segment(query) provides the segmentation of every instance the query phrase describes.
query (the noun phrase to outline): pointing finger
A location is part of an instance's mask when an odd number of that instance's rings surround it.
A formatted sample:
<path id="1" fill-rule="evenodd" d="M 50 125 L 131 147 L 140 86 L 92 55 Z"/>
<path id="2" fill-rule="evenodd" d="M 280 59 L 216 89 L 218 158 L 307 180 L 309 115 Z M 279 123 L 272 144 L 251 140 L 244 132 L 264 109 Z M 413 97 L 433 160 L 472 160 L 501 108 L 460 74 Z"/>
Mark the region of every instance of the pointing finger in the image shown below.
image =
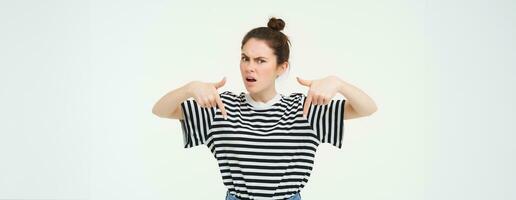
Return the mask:
<path id="1" fill-rule="evenodd" d="M 306 117 L 311 103 L 312 102 L 312 98 L 310 94 L 305 100 L 303 112 L 303 117 Z"/>
<path id="2" fill-rule="evenodd" d="M 216 97 L 217 104 L 219 108 L 220 109 L 222 114 L 224 117 L 224 119 L 227 119 L 227 115 L 224 104 L 223 103 L 219 96 Z"/>

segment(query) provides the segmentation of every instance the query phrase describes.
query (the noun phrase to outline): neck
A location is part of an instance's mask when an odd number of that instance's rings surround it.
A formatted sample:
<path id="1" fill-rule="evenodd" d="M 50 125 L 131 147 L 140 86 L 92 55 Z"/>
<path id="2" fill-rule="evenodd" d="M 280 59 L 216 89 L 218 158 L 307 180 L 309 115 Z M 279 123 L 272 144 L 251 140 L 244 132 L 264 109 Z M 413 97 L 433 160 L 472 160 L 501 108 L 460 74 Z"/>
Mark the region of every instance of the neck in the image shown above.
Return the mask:
<path id="1" fill-rule="evenodd" d="M 274 90 L 269 90 L 271 91 L 265 91 L 254 93 L 249 93 L 249 94 L 254 101 L 259 102 L 265 103 L 268 102 L 274 98 L 277 94 L 278 93 Z"/>

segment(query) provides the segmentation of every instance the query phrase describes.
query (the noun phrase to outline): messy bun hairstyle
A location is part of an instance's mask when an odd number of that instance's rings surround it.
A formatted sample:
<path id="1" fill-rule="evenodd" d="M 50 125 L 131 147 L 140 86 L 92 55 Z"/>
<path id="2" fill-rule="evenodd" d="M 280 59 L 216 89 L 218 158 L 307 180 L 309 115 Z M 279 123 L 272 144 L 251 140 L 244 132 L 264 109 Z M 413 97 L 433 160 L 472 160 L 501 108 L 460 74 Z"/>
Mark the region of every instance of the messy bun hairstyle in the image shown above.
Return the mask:
<path id="1" fill-rule="evenodd" d="M 269 22 L 267 24 L 268 27 L 276 31 L 280 31 L 284 29 L 285 25 L 285 23 L 282 19 L 278 19 L 273 17 L 274 18 L 270 18 Z"/>
<path id="2" fill-rule="evenodd" d="M 249 39 L 253 38 L 263 40 L 265 40 L 269 47 L 274 50 L 274 54 L 276 55 L 278 65 L 288 61 L 289 57 L 290 50 L 289 48 L 290 42 L 288 38 L 285 34 L 281 32 L 285 28 L 285 23 L 282 19 L 271 17 L 268 22 L 266 27 L 258 27 L 251 30 L 245 35 L 242 41 L 241 46 L 241 50 L 244 45 Z"/>

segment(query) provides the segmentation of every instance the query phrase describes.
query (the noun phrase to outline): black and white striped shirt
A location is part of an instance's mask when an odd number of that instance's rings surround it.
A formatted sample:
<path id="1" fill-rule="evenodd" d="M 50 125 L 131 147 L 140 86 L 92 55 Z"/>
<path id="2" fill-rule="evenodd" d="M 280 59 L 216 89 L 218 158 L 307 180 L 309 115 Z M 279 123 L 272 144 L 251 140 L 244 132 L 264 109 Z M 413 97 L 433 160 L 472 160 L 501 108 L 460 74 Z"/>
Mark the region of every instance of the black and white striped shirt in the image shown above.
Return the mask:
<path id="1" fill-rule="evenodd" d="M 313 167 L 315 154 L 318 146 L 322 143 L 328 143 L 340 149 L 342 145 L 344 128 L 344 107 L 345 99 L 333 99 L 328 105 L 311 105 L 307 117 L 303 117 L 303 106 L 306 96 L 302 93 L 293 93 L 287 96 L 278 93 L 271 101 L 264 103 L 255 102 L 248 94 L 243 92 L 238 95 L 226 90 L 219 94 L 224 104 L 228 117 L 225 121 L 218 107 L 204 108 L 200 107 L 195 100 L 191 99 L 182 102 L 181 107 L 185 117 L 180 120 L 183 134 L 185 148 L 206 144 L 218 162 L 223 182 L 231 193 L 242 199 L 287 199 L 303 188 L 307 182 Z"/>

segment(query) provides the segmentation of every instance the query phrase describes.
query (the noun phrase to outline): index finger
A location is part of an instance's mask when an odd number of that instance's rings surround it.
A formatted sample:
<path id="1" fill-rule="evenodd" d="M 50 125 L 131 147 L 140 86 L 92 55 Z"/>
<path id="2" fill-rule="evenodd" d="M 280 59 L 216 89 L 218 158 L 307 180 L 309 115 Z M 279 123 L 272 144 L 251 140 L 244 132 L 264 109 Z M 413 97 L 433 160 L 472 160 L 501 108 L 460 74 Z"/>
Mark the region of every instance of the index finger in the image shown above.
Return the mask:
<path id="1" fill-rule="evenodd" d="M 312 97 L 313 96 L 309 95 L 308 96 L 305 100 L 303 112 L 303 117 L 306 117 L 311 103 L 312 101 Z"/>
<path id="2" fill-rule="evenodd" d="M 216 98 L 217 104 L 221 111 L 223 116 L 224 116 L 224 119 L 227 119 L 227 115 L 224 104 L 223 103 L 221 99 L 220 100 L 220 96 L 217 95 Z"/>

